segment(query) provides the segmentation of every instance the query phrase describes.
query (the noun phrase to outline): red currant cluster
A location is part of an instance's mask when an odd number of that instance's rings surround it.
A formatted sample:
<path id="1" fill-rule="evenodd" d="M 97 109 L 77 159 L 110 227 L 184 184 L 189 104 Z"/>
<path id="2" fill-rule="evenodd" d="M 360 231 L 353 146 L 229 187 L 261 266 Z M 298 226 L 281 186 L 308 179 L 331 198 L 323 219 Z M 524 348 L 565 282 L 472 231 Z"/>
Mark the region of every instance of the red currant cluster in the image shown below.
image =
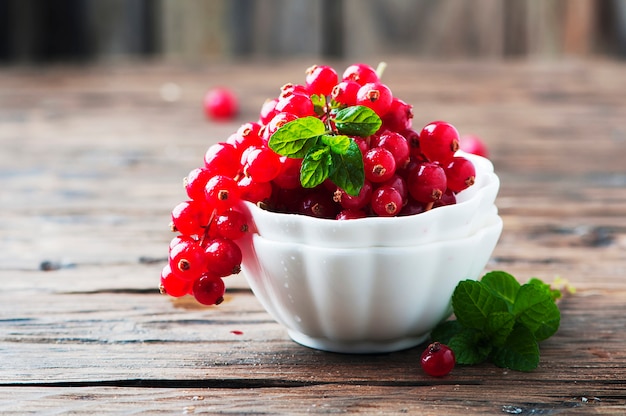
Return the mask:
<path id="1" fill-rule="evenodd" d="M 280 96 L 265 103 L 258 125 L 261 143 L 266 143 L 274 132 L 286 123 L 302 117 L 315 116 L 323 119 L 328 116 L 328 108 L 316 108 L 316 97 L 325 97 L 331 112 L 339 108 L 362 106 L 372 109 L 382 122 L 378 131 L 365 137 L 351 136 L 361 149 L 365 177 L 358 195 L 351 195 L 330 181 L 312 189 L 302 188 L 299 178 L 303 159 L 281 158 L 282 167 L 265 191 L 246 199 L 256 202 L 262 201 L 268 209 L 283 212 L 296 213 L 324 218 L 353 219 L 371 216 L 388 216 L 411 215 L 456 202 L 455 194 L 474 184 L 475 170 L 471 161 L 455 154 L 459 147 L 459 134 L 455 127 L 443 121 L 432 122 L 419 131 L 412 129 L 412 106 L 394 96 L 391 91 L 380 79 L 376 70 L 366 64 L 354 64 L 347 68 L 340 79 L 334 69 L 328 66 L 313 66 L 307 70 L 304 85 L 288 84 L 282 88 Z"/>
<path id="2" fill-rule="evenodd" d="M 304 84 L 287 84 L 282 87 L 279 96 L 266 102 L 261 109 L 258 121 L 245 123 L 226 140 L 211 146 L 204 155 L 204 166 L 192 170 L 184 180 L 188 200 L 177 205 L 172 212 L 172 229 L 180 234 L 170 244 L 169 262 L 161 273 L 161 291 L 173 296 L 192 294 L 202 304 L 218 304 L 223 300 L 224 288 L 223 277 L 239 272 L 242 254 L 235 241 L 247 231 L 247 218 L 235 207 L 243 200 L 258 204 L 270 210 L 343 220 L 375 216 L 411 215 L 456 202 L 455 194 L 473 184 L 475 171 L 470 161 L 455 154 L 459 147 L 459 134 L 452 124 L 439 121 L 431 123 L 418 132 L 412 128 L 412 106 L 397 98 L 381 80 L 377 71 L 364 63 L 347 67 L 341 78 L 331 66 L 313 66 L 307 70 Z M 279 131 L 285 132 L 291 122 L 312 120 L 316 123 L 302 123 L 294 135 L 303 134 L 309 141 L 296 146 L 298 137 L 292 138 L 289 130 L 278 145 L 288 153 L 278 153 L 270 140 Z M 334 182 L 341 182 L 351 186 L 342 188 Z M 311 187 L 311 176 L 318 179 Z"/>

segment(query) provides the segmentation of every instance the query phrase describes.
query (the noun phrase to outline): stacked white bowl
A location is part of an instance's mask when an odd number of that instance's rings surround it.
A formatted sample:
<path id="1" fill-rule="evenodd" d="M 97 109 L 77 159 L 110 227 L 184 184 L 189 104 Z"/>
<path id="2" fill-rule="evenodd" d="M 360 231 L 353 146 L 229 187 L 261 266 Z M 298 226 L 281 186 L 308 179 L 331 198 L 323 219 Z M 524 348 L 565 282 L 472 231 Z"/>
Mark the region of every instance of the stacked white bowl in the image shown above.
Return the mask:
<path id="1" fill-rule="evenodd" d="M 263 306 L 275 320 L 285 326 L 291 338 L 302 345 L 328 351 L 348 353 L 379 353 L 409 348 L 424 342 L 433 328 L 451 315 L 450 298 L 460 280 L 480 278 L 501 234 L 503 224 L 495 204 L 500 182 L 490 161 L 479 156 L 462 154 L 473 161 L 477 171 L 475 184 L 457 195 L 457 203 L 410 216 L 386 218 L 374 217 L 343 221 L 320 219 L 301 215 L 269 212 L 249 203 L 244 204 L 254 223 L 254 231 L 240 242 L 244 253 L 243 271 L 251 288 Z"/>

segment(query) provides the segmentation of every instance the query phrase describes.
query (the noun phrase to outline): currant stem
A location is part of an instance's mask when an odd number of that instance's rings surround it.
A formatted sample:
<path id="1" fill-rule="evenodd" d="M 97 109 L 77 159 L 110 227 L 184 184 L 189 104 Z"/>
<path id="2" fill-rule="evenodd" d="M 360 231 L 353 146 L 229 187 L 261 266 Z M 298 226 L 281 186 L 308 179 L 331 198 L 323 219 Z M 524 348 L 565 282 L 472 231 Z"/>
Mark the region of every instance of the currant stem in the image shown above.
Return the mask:
<path id="1" fill-rule="evenodd" d="M 205 243 L 209 238 L 209 232 L 210 226 L 217 214 L 217 210 L 215 207 L 212 212 L 208 222 L 206 226 L 204 228 L 204 232 L 202 237 L 200 241 L 200 244 L 203 248 Z"/>
<path id="2" fill-rule="evenodd" d="M 387 66 L 387 63 L 383 61 L 379 63 L 375 71 L 379 79 L 382 79 L 382 77 Z"/>

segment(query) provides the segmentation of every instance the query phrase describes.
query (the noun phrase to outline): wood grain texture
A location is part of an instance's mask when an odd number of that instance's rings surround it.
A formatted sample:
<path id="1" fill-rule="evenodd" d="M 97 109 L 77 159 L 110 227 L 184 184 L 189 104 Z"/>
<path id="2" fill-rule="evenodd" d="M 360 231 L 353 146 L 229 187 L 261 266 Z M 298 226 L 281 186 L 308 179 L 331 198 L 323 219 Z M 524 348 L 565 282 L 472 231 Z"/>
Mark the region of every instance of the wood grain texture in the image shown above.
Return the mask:
<path id="1" fill-rule="evenodd" d="M 309 61 L 303 59 L 250 64 L 220 63 L 190 67 L 156 63 L 110 67 L 2 68 L 0 76 L 0 410 L 17 414 L 128 414 L 215 413 L 252 414 L 626 414 L 626 331 L 626 164 L 622 161 L 626 143 L 626 66 L 613 62 L 505 63 L 426 63 L 398 57 L 390 61 L 385 77 L 395 94 L 414 104 L 416 128 L 436 118 L 452 121 L 462 133 L 480 134 L 488 144 L 502 184 L 497 204 L 504 220 L 504 231 L 487 269 L 507 270 L 523 281 L 535 276 L 549 282 L 560 276 L 577 290 L 560 301 L 563 321 L 557 334 L 542 344 L 540 368 L 527 374 L 509 371 L 487 364 L 456 368 L 450 376 L 438 380 L 426 376 L 418 368 L 420 347 L 392 354 L 355 356 L 320 352 L 296 345 L 262 308 L 241 276 L 228 277 L 227 301 L 218 308 L 200 307 L 187 298 L 174 300 L 158 294 L 158 274 L 167 254 L 169 210 L 184 197 L 181 179 L 201 162 L 207 146 L 226 137 L 245 121 L 255 119 L 261 104 L 287 82 L 302 82 Z M 216 83 L 231 85 L 242 99 L 242 116 L 231 123 L 213 124 L 203 118 L 199 104 L 206 88 Z M 331 62 L 341 69 L 348 62 Z"/>

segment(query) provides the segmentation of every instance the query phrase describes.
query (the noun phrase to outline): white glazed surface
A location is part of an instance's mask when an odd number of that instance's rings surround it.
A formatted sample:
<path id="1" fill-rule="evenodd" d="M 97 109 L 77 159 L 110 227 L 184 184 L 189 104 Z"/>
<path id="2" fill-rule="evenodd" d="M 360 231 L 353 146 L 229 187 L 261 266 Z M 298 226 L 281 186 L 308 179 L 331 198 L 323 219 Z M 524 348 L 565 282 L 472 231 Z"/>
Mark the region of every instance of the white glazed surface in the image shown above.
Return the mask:
<path id="1" fill-rule="evenodd" d="M 387 352 L 412 347 L 424 341 L 433 327 L 451 314 L 450 297 L 459 280 L 479 278 L 495 247 L 502 230 L 502 219 L 493 212 L 484 222 L 480 229 L 463 238 L 404 247 L 332 248 L 269 240 L 256 234 L 246 237 L 241 244 L 244 254 L 243 271 L 255 295 L 273 318 L 286 327 L 291 338 L 297 342 L 316 349 L 347 353 L 372 353 Z"/>
<path id="2" fill-rule="evenodd" d="M 499 178 L 494 172 L 493 165 L 488 159 L 465 153 L 459 153 L 473 161 L 476 168 L 476 184 L 457 195 L 457 204 L 436 208 L 420 214 L 410 216 L 389 218 L 373 217 L 355 220 L 343 221 L 316 218 L 295 214 L 273 213 L 262 209 L 251 203 L 245 202 L 244 207 L 254 219 L 256 230 L 262 237 L 273 241 L 300 243 L 325 247 L 350 248 L 380 246 L 389 247 L 424 244 L 435 241 L 466 237 L 480 228 L 488 217 L 498 211 L 494 204 L 500 185 Z"/>

